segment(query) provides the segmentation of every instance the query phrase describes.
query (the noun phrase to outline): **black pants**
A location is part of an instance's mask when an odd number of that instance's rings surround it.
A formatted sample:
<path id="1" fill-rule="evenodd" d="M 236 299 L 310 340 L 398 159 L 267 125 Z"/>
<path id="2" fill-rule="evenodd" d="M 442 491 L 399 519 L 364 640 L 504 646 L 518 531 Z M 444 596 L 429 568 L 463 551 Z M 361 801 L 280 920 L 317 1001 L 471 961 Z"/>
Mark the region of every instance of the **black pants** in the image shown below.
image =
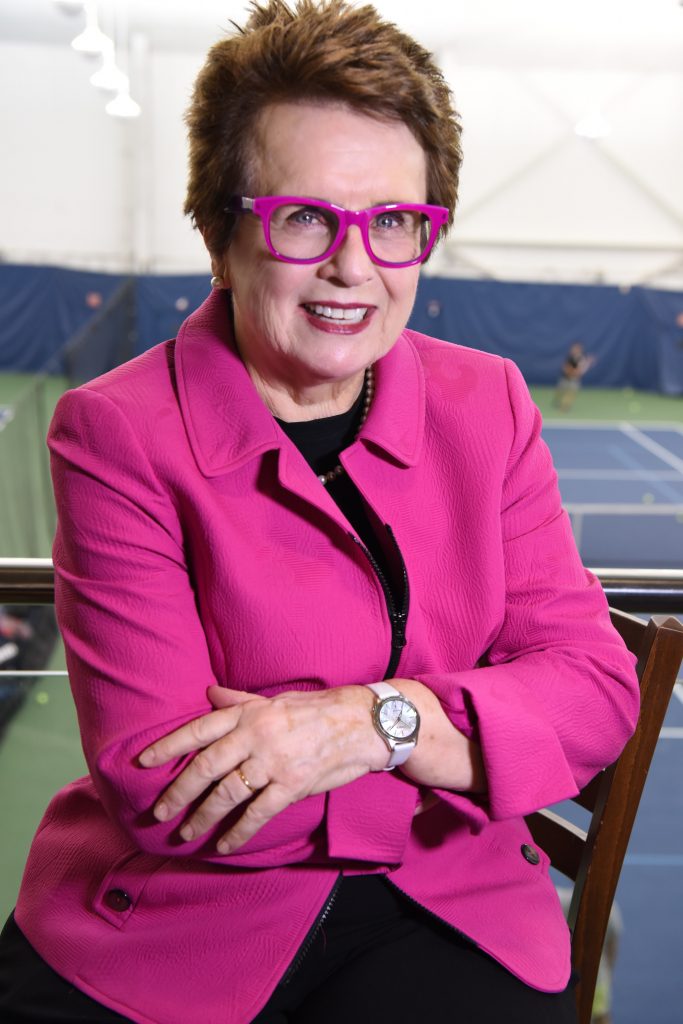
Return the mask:
<path id="1" fill-rule="evenodd" d="M 567 1024 L 577 1024 L 572 984 L 560 994 L 547 994 L 528 987 L 468 941 L 405 898 L 379 875 L 344 879 L 330 915 L 311 948 L 287 984 L 281 984 L 251 1024 L 415 1024 L 420 1020 L 433 1024 Z M 6 1024 L 67 1024 L 109 1024 L 128 1020 L 89 998 L 58 976 L 34 951 L 10 917 L 0 940 L 0 1019 Z M 520 943 L 525 940 L 520 926 Z"/>

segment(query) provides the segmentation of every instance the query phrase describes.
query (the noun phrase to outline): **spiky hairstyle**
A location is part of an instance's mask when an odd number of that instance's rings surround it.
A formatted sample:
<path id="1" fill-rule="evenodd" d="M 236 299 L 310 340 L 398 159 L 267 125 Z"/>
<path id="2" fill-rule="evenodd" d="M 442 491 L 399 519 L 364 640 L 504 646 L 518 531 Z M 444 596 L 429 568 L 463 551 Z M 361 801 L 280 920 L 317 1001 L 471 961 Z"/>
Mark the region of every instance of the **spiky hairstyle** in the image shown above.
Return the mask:
<path id="1" fill-rule="evenodd" d="M 451 225 L 456 203 L 461 154 L 459 118 L 453 107 L 451 93 L 430 52 L 392 24 L 383 20 L 371 5 L 355 8 L 343 0 L 300 0 L 292 6 L 280 0 L 250 3 L 251 13 L 244 28 L 235 25 L 236 32 L 213 46 L 198 77 L 186 116 L 190 142 L 189 177 L 185 211 L 202 230 L 212 255 L 224 252 L 232 233 L 235 218 L 223 212 L 230 197 L 253 189 L 253 149 L 259 114 L 265 107 L 278 102 L 315 102 L 344 104 L 361 113 L 384 120 L 402 122 L 409 128 L 426 154 L 428 202 L 449 208 Z"/>

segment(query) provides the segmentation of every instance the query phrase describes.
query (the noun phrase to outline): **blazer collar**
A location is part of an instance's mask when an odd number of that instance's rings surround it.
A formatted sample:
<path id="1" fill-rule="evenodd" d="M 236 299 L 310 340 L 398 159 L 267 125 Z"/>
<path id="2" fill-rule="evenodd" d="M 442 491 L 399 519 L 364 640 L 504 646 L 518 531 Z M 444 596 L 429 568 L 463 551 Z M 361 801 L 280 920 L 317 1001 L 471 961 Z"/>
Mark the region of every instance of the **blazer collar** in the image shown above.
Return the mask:
<path id="1" fill-rule="evenodd" d="M 175 369 L 180 406 L 193 454 L 202 473 L 209 477 L 224 473 L 265 452 L 290 444 L 259 396 L 235 348 L 227 292 L 217 290 L 210 293 L 206 300 L 181 326 L 175 345 Z M 418 458 L 424 424 L 424 378 L 421 364 L 408 332 L 403 332 L 394 346 L 375 366 L 375 397 L 359 438 L 371 442 L 404 465 L 414 465 Z"/>

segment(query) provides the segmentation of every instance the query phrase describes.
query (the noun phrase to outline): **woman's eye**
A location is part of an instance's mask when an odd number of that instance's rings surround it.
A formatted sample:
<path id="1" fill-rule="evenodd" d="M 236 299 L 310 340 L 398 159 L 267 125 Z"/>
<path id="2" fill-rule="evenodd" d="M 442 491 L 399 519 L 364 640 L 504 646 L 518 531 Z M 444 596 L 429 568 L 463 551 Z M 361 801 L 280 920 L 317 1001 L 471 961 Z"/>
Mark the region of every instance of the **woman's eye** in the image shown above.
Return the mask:
<path id="1" fill-rule="evenodd" d="M 375 226 L 380 229 L 390 229 L 398 227 L 405 227 L 404 215 L 403 215 L 394 211 L 390 213 L 387 212 L 377 216 L 375 219 Z"/>
<path id="2" fill-rule="evenodd" d="M 302 227 L 313 226 L 324 224 L 324 220 L 320 211 L 313 208 L 302 208 L 291 213 L 288 218 L 288 222 L 293 225 Z"/>
<path id="3" fill-rule="evenodd" d="M 374 219 L 371 226 L 373 230 L 383 232 L 399 232 L 403 234 L 408 234 L 414 231 L 416 226 L 414 217 L 411 211 L 401 210 L 391 210 L 378 214 Z"/>

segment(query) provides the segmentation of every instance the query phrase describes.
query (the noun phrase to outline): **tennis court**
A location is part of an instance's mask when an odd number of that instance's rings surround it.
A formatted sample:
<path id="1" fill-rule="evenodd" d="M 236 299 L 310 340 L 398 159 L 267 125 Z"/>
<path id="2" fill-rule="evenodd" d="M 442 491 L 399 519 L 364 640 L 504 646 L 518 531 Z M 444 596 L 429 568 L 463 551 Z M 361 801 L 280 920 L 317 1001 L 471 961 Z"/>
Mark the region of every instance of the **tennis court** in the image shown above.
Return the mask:
<path id="1" fill-rule="evenodd" d="M 621 422 L 617 423 L 558 421 L 550 419 L 545 422 L 543 433 L 553 455 L 564 505 L 571 517 L 575 538 L 585 564 L 590 566 L 648 568 L 683 568 L 683 423 Z"/>
<path id="2" fill-rule="evenodd" d="M 680 924 L 683 913 L 683 792 L 680 782 L 683 772 L 683 685 L 679 682 L 669 709 L 651 768 L 617 892 L 617 900 L 625 923 L 616 973 L 614 1017 L 615 1024 L 672 1024 L 679 1020 L 683 1003 L 683 976 L 680 969 Z"/>
<path id="3" fill-rule="evenodd" d="M 542 432 L 553 454 L 565 508 L 569 513 L 584 564 L 604 567 L 683 568 L 683 422 L 559 420 L 547 417 Z M 683 995 L 683 979 L 678 962 L 677 943 L 683 911 L 683 791 L 679 783 L 683 773 L 683 682 L 678 683 L 662 730 L 616 895 L 624 925 L 616 971 L 613 1016 L 615 1024 L 670 1024 L 679 1019 Z"/>

